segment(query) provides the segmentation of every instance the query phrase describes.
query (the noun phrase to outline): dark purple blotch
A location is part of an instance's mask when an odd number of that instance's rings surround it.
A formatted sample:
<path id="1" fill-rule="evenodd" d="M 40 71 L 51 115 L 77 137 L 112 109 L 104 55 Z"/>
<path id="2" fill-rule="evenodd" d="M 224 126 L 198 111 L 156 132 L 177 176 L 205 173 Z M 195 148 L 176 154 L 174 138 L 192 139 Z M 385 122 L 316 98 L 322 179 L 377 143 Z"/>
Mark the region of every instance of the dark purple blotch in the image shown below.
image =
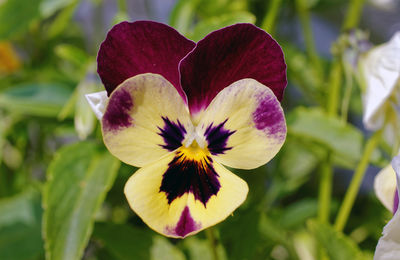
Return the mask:
<path id="1" fill-rule="evenodd" d="M 280 136 L 281 134 L 286 132 L 286 130 L 283 115 L 280 111 L 280 106 L 278 101 L 271 96 L 262 96 L 258 98 L 262 99 L 261 100 L 258 105 L 257 109 L 253 112 L 253 119 L 255 126 L 258 130 L 266 131 L 270 135 Z"/>
<path id="2" fill-rule="evenodd" d="M 133 106 L 133 99 L 129 92 L 122 88 L 114 92 L 109 101 L 108 105 L 102 120 L 103 128 L 108 131 L 117 130 L 121 128 L 127 127 L 133 124 L 133 120 L 130 115 L 130 111 Z"/>
<path id="3" fill-rule="evenodd" d="M 162 117 L 165 126 L 157 128 L 161 131 L 158 134 L 164 138 L 164 144 L 159 145 L 169 151 L 173 151 L 182 146 L 182 142 L 186 133 L 187 133 L 186 130 L 179 120 L 177 120 L 177 123 L 171 121 L 166 117 Z"/>
<path id="4" fill-rule="evenodd" d="M 393 212 L 393 214 L 395 214 L 399 206 L 399 199 L 397 187 L 395 193 L 394 197 Z"/>
<path id="5" fill-rule="evenodd" d="M 178 152 L 174 158 L 169 164 L 167 171 L 163 175 L 162 181 L 159 192 L 166 192 L 168 203 L 171 204 L 173 200 L 180 197 L 186 193 L 192 193 L 196 200 L 200 201 L 205 207 L 210 197 L 217 194 L 220 188 L 220 184 L 218 178 L 219 176 L 216 172 L 212 164 L 212 158 L 206 157 L 199 161 L 188 159 L 183 153 Z"/>
<path id="6" fill-rule="evenodd" d="M 226 151 L 232 149 L 232 147 L 227 147 L 227 143 L 228 139 L 232 134 L 236 132 L 237 131 L 231 131 L 227 129 L 223 128 L 228 119 L 225 120 L 225 121 L 214 127 L 212 123 L 207 127 L 207 128 L 204 134 L 206 139 L 208 143 L 208 147 L 207 147 L 211 154 L 215 155 L 219 154 L 223 154 Z"/>
<path id="7" fill-rule="evenodd" d="M 201 228 L 201 224 L 194 221 L 190 213 L 190 209 L 186 206 L 183 211 L 177 224 L 175 228 L 167 228 L 167 232 L 177 236 L 183 237 L 192 232 Z"/>

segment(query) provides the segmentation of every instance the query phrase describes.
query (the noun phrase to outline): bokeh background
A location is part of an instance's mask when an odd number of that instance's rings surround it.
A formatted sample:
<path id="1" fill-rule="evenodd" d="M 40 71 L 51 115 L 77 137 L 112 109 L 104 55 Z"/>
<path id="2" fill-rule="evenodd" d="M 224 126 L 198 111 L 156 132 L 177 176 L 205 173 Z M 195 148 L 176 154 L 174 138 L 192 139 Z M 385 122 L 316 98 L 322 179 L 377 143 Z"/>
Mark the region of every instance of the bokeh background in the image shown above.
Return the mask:
<path id="1" fill-rule="evenodd" d="M 26 0 L 0 0 L 0 259 L 8 260 L 41 259 L 202 259 L 371 259 L 383 227 L 392 216 L 377 200 L 372 188 L 374 175 L 391 161 L 392 145 L 382 140 L 374 152 L 360 191 L 347 224 L 342 232 L 335 230 L 332 225 L 353 173 L 363 153 L 366 140 L 371 134 L 362 126 L 362 89 L 358 83 L 358 57 L 370 47 L 388 41 L 395 32 L 400 30 L 400 2 L 396 0 L 269 0 Z M 95 69 L 98 48 L 112 25 L 125 20 L 153 20 L 169 24 L 189 38 L 198 41 L 213 30 L 239 22 L 253 23 L 270 33 L 282 45 L 288 67 L 288 84 L 282 105 L 285 111 L 289 131 L 286 143 L 278 155 L 267 165 L 251 171 L 234 171 L 249 183 L 250 192 L 247 200 L 230 218 L 207 231 L 183 240 L 165 238 L 151 230 L 130 210 L 123 194 L 124 184 L 135 169 L 114 159 L 104 147 L 98 122 L 84 98 L 84 94 L 104 90 Z M 323 222 L 318 217 L 321 174 L 327 167 L 333 171 L 331 202 L 327 205 L 329 217 Z M 332 78 L 336 78 L 341 87 L 334 112 L 329 112 Z M 360 12 L 349 12 L 349 6 L 355 6 Z"/>

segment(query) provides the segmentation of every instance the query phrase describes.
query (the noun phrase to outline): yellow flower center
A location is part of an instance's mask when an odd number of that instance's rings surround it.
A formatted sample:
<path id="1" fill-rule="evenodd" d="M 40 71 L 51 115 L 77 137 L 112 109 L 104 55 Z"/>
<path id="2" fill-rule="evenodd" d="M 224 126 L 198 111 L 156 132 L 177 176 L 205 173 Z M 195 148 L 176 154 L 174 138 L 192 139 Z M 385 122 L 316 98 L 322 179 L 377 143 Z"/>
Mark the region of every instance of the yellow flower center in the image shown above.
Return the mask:
<path id="1" fill-rule="evenodd" d="M 186 159 L 198 161 L 200 161 L 205 158 L 209 157 L 211 154 L 208 150 L 207 148 L 201 148 L 196 140 L 193 140 L 193 141 L 188 147 L 182 146 L 178 149 L 178 152 L 182 153 Z"/>

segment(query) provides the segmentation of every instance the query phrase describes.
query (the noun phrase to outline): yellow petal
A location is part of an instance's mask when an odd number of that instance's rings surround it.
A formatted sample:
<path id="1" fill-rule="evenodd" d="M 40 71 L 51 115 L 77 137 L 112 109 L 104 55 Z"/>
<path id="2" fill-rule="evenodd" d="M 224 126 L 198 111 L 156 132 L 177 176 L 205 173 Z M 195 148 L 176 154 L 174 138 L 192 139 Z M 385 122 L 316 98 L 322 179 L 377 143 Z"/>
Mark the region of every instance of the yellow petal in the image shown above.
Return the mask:
<path id="1" fill-rule="evenodd" d="M 164 78 L 160 75 L 147 73 L 149 74 L 141 74 L 126 80 L 113 91 L 108 101 L 102 121 L 102 129 L 104 142 L 111 153 L 125 163 L 140 167 L 156 160 L 181 146 L 184 138 L 192 132 L 193 127 L 190 119 L 188 110 L 182 98 L 174 87 Z"/>
<path id="2" fill-rule="evenodd" d="M 186 157 L 182 159 L 179 151 L 165 156 L 155 163 L 150 164 L 138 170 L 128 181 L 125 187 L 125 194 L 130 206 L 143 221 L 155 231 L 170 237 L 181 238 L 194 234 L 227 218 L 245 200 L 248 190 L 247 183 L 216 162 L 212 162 L 212 158 L 204 158 L 209 161 L 209 166 L 201 165 L 201 159 L 192 161 Z M 198 171 L 192 168 L 197 165 L 204 167 L 211 167 L 211 170 Z M 209 186 L 214 186 L 214 192 L 208 190 Z M 192 175 L 187 178 L 186 174 Z"/>
<path id="3" fill-rule="evenodd" d="M 270 89 L 257 81 L 252 79 L 244 79 L 236 82 L 221 91 L 214 99 L 202 114 L 196 129 L 197 135 L 205 139 L 198 141 L 207 147 L 220 163 L 234 168 L 249 169 L 258 167 L 266 163 L 273 158 L 283 145 L 286 137 L 286 124 L 283 111 L 278 100 Z"/>

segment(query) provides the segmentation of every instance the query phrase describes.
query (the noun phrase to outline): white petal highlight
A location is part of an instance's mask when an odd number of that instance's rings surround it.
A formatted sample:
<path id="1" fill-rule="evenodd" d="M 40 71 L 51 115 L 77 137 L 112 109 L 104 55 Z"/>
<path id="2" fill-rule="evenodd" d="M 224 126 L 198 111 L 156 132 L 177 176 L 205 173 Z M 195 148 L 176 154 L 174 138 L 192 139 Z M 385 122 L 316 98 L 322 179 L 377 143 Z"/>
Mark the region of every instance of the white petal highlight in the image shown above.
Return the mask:
<path id="1" fill-rule="evenodd" d="M 85 96 L 90 106 L 98 119 L 101 120 L 104 114 L 106 107 L 108 99 L 107 92 L 105 91 L 100 91 L 102 92 L 98 92 L 87 94 Z"/>

